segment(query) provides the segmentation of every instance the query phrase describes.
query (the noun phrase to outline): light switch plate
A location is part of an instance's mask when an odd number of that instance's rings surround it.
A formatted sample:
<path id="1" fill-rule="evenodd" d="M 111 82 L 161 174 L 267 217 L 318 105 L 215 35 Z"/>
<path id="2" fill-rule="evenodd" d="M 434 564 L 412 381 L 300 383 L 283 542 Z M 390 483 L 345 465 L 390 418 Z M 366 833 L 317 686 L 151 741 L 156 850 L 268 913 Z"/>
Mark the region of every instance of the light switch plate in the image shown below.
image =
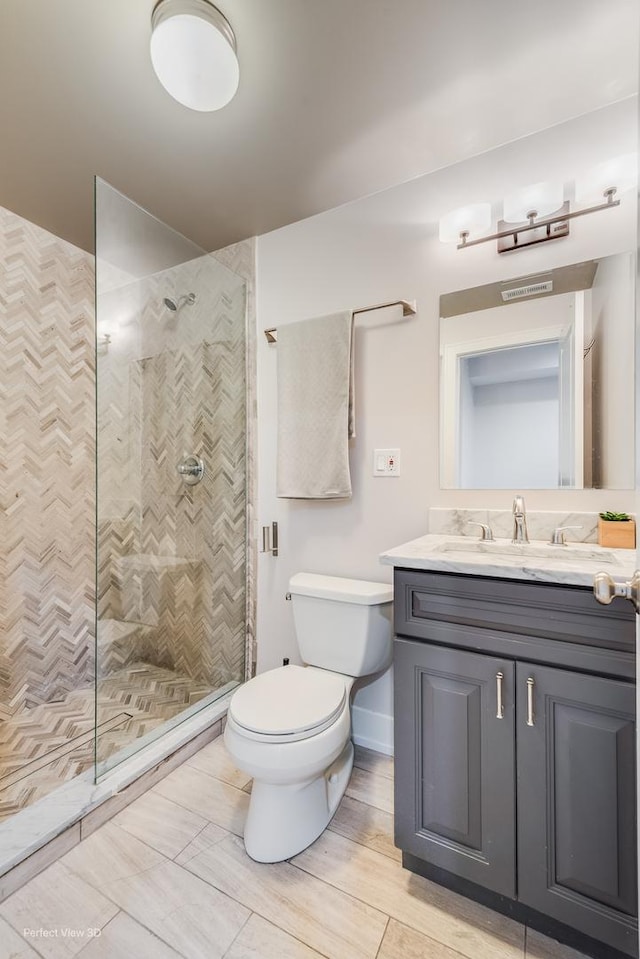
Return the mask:
<path id="1" fill-rule="evenodd" d="M 400 475 L 400 449 L 375 449 L 373 452 L 373 476 L 395 477 Z"/>

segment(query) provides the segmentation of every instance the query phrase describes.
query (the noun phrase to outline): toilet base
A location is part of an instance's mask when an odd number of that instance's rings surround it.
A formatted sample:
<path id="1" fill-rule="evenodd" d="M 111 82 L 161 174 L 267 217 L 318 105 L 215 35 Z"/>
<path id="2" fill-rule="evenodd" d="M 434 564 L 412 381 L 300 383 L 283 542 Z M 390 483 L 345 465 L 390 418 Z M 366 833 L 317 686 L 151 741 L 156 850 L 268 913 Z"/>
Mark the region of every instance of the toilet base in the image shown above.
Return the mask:
<path id="1" fill-rule="evenodd" d="M 302 851 L 320 836 L 333 816 L 349 782 L 354 759 L 354 749 L 350 739 L 341 754 L 324 773 L 310 781 L 293 784 L 272 784 L 254 780 L 244 834 L 245 849 L 250 857 L 259 862 L 278 862 L 288 859 Z"/>

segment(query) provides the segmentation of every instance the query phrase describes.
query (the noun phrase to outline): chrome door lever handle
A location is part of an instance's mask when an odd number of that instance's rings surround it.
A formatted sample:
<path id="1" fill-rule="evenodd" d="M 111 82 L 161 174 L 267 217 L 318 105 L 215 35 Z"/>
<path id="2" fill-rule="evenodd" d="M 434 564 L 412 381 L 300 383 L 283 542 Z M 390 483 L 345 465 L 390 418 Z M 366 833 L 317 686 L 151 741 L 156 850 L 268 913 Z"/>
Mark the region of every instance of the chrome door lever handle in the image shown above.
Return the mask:
<path id="1" fill-rule="evenodd" d="M 610 574 L 602 571 L 595 574 L 593 582 L 593 590 L 596 601 L 604 605 L 609 605 L 616 598 L 623 598 L 629 600 L 634 606 L 636 612 L 640 612 L 640 570 L 636 570 L 630 581 L 622 582 L 615 582 Z"/>

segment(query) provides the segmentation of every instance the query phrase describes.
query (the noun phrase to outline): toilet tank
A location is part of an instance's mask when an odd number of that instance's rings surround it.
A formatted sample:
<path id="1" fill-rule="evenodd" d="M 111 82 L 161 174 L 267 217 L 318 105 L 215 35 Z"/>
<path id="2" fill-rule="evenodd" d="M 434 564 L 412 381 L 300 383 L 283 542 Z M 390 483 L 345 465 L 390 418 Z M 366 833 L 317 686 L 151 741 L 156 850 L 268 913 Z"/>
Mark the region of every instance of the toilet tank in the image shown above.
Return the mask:
<path id="1" fill-rule="evenodd" d="M 307 664 L 355 677 L 369 675 L 385 668 L 390 664 L 392 655 L 392 611 L 393 587 L 388 584 L 307 573 L 296 573 L 289 583 L 297 642 L 302 660 Z"/>

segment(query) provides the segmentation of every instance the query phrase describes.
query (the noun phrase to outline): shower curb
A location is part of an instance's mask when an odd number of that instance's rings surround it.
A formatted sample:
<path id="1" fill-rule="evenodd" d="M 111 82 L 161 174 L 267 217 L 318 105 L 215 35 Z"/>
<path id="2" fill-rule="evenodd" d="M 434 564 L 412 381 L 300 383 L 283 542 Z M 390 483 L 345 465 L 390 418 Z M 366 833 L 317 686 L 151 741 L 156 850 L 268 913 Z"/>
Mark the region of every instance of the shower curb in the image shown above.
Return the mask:
<path id="1" fill-rule="evenodd" d="M 222 734 L 231 693 L 170 730 L 160 739 L 120 764 L 96 784 L 91 771 L 82 774 L 0 824 L 0 902 L 58 859 L 207 744 Z"/>

